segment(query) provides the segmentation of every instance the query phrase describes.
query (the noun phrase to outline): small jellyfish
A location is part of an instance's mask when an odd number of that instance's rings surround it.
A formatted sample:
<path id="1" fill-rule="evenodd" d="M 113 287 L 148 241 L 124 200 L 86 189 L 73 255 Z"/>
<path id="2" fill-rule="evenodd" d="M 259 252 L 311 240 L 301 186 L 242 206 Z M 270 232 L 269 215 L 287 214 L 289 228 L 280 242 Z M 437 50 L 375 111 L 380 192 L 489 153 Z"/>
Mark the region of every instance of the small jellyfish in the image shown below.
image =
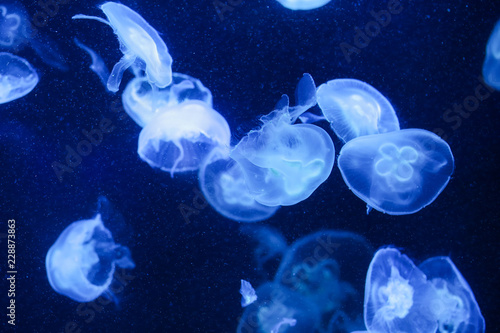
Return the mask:
<path id="1" fill-rule="evenodd" d="M 245 307 L 251 304 L 257 300 L 257 297 L 254 289 L 250 283 L 251 282 L 249 282 L 245 280 L 241 280 L 241 284 L 240 293 L 242 295 L 241 306 Z"/>
<path id="2" fill-rule="evenodd" d="M 27 60 L 9 53 L 4 52 L 0 52 L 0 105 L 22 97 L 30 93 L 39 82 L 39 77 L 35 70 Z"/>
<path id="3" fill-rule="evenodd" d="M 309 10 L 318 8 L 323 6 L 330 2 L 332 0 L 277 0 L 280 4 L 289 9 L 294 10 Z"/>
<path id="4" fill-rule="evenodd" d="M 231 152 L 231 156 L 242 167 L 246 183 L 250 193 L 256 201 L 266 206 L 293 205 L 308 198 L 329 176 L 333 167 L 335 152 L 333 142 L 327 133 L 320 127 L 309 124 L 294 124 L 300 115 L 316 104 L 316 89 L 312 77 L 308 74 L 304 74 L 297 87 L 296 92 L 297 106 L 289 108 L 288 97 L 284 95 L 272 113 L 261 118 L 262 126 L 259 130 L 254 130 L 248 133 L 236 146 Z"/>
<path id="5" fill-rule="evenodd" d="M 331 127 L 339 138 L 346 142 L 360 136 L 390 132 L 400 130 L 399 121 L 391 104 L 383 95 L 370 85 L 364 82 L 354 79 L 335 79 L 321 85 L 317 90 L 317 101 L 326 119 L 331 123 Z"/>
<path id="6" fill-rule="evenodd" d="M 500 90 L 500 19 L 496 24 L 489 38 L 488 43 L 486 49 L 486 55 L 483 66 L 482 71 L 485 82 L 490 86 L 496 89 L 496 90 Z"/>
<path id="7" fill-rule="evenodd" d="M 131 258 L 129 248 L 115 244 L 111 233 L 104 225 L 99 213 L 93 219 L 76 221 L 68 226 L 61 234 L 49 250 L 46 257 L 46 267 L 48 279 L 51 286 L 55 291 L 78 302 L 89 302 L 95 299 L 108 290 L 111 283 L 116 266 L 124 268 L 134 268 L 135 265 Z"/>
<path id="8" fill-rule="evenodd" d="M 106 86 L 109 78 L 109 72 L 102 58 L 93 50 L 82 43 L 76 38 L 74 38 L 75 44 L 89 54 L 91 58 L 92 62 L 89 68 L 96 73 L 104 86 Z"/>
<path id="9" fill-rule="evenodd" d="M 125 110 L 129 115 L 138 125 L 142 127 L 146 126 L 155 115 L 179 104 L 185 101 L 194 100 L 198 100 L 204 102 L 212 108 L 212 95 L 209 89 L 204 86 L 199 80 L 185 74 L 177 73 L 172 73 L 172 82 L 169 86 L 160 89 L 152 87 L 147 78 L 139 76 L 130 81 L 127 85 L 122 95 L 122 100 Z"/>
<path id="10" fill-rule="evenodd" d="M 364 309 L 364 318 L 366 327 L 369 332 L 375 332 L 394 333 L 398 332 L 415 333 L 435 333 L 437 328 L 436 320 L 430 308 L 431 303 L 435 296 L 435 292 L 425 276 L 406 255 L 402 255 L 396 248 L 384 248 L 376 252 L 369 266 L 366 279 Z"/>
<path id="11" fill-rule="evenodd" d="M 433 202 L 447 185 L 454 170 L 454 159 L 448 144 L 434 133 L 421 129 L 406 129 L 398 131 L 359 137 L 348 142 L 344 145 L 338 158 L 338 165 L 344 180 L 350 189 L 370 207 L 382 212 L 393 215 L 413 214 Z"/>
<path id="12" fill-rule="evenodd" d="M 225 118 L 207 104 L 201 101 L 192 100 L 183 102 L 175 107 L 171 107 L 165 112 L 159 112 L 142 130 L 139 135 L 138 152 L 140 158 L 151 166 L 169 172 L 173 178 L 174 172 L 196 171 L 208 154 L 216 147 L 225 147 L 229 150 L 230 140 L 230 130 Z"/>
<path id="13" fill-rule="evenodd" d="M 438 322 L 438 333 L 480 333 L 485 331 L 485 322 L 473 293 L 470 287 L 459 271 L 449 257 L 433 257 L 423 262 L 419 267 L 436 290 L 437 296 L 431 307 Z"/>
<path id="14" fill-rule="evenodd" d="M 114 67 L 108 81 L 107 86 L 109 91 L 114 92 L 118 91 L 119 87 L 124 71 L 133 65 L 138 67 L 145 71 L 148 81 L 160 88 L 164 88 L 170 84 L 172 80 L 172 69 L 171 71 L 172 60 L 166 45 L 159 35 L 157 31 L 152 27 L 137 13 L 126 6 L 118 3 L 111 2 L 107 2 L 100 6 L 100 8 L 109 20 L 107 21 L 100 17 L 90 16 L 80 14 L 73 16 L 73 19 L 92 19 L 107 24 L 112 27 L 120 42 L 120 49 L 123 53 L 123 57 Z"/>

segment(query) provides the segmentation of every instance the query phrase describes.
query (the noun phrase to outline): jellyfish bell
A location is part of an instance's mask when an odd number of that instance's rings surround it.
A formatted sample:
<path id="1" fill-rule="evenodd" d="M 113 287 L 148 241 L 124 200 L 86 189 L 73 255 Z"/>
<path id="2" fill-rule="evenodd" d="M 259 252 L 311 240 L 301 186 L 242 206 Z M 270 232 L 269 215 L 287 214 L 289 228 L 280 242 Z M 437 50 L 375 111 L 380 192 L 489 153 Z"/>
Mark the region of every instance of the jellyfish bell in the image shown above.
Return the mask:
<path id="1" fill-rule="evenodd" d="M 332 0 L 277 0 L 280 4 L 289 9 L 294 10 L 309 10 L 318 8 L 323 6 L 330 2 Z"/>
<path id="2" fill-rule="evenodd" d="M 14 55 L 6 52 L 0 52 L 0 105 L 22 97 L 30 93 L 39 82 L 39 77 L 36 71 L 26 59 Z"/>
<path id="3" fill-rule="evenodd" d="M 496 24 L 489 38 L 486 49 L 486 54 L 482 70 L 484 81 L 490 86 L 496 89 L 496 90 L 500 90 L 500 19 Z"/>

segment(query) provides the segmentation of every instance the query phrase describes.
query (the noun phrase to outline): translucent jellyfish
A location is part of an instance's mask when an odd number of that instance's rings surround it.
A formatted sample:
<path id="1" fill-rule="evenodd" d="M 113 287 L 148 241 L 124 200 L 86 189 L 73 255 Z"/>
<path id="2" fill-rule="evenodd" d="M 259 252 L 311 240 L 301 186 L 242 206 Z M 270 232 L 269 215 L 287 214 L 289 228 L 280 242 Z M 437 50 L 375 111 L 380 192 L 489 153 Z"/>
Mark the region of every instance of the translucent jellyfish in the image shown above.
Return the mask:
<path id="1" fill-rule="evenodd" d="M 236 146 L 231 153 L 231 157 L 239 163 L 243 170 L 246 183 L 250 193 L 256 201 L 266 206 L 293 205 L 308 198 L 320 184 L 324 182 L 329 176 L 333 166 L 335 154 L 334 146 L 330 137 L 322 128 L 309 124 L 294 124 L 300 115 L 316 104 L 315 96 L 316 89 L 312 77 L 308 74 L 304 74 L 297 87 L 296 91 L 297 107 L 288 107 L 288 98 L 285 94 L 272 113 L 261 118 L 263 125 L 260 129 L 249 132 Z"/>
<path id="2" fill-rule="evenodd" d="M 145 71 L 148 81 L 160 88 L 164 88 L 172 82 L 172 69 L 171 71 L 172 60 L 166 45 L 159 35 L 157 31 L 153 28 L 137 13 L 126 6 L 118 3 L 111 2 L 107 2 L 100 6 L 100 8 L 109 20 L 107 21 L 100 17 L 90 16 L 80 14 L 73 16 L 73 19 L 92 19 L 107 24 L 112 27 L 120 42 L 120 49 L 124 55 L 121 59 L 114 67 L 107 83 L 108 90 L 114 92 L 118 91 L 119 87 L 124 71 L 133 65 L 138 67 Z"/>
<path id="3" fill-rule="evenodd" d="M 454 159 L 448 144 L 438 136 L 428 131 L 421 129 L 407 129 L 399 131 L 360 137 L 347 142 L 343 147 L 338 158 L 338 165 L 344 180 L 350 189 L 370 207 L 382 212 L 394 215 L 412 214 L 432 203 L 447 185 L 454 170 Z"/>
<path id="4" fill-rule="evenodd" d="M 318 327 L 320 319 L 318 310 L 316 305 L 303 297 L 299 294 L 289 290 L 279 285 L 271 283 L 266 283 L 258 288 L 256 292 L 258 299 L 246 308 L 237 328 L 237 333 L 285 333 L 314 332 Z"/>
<path id="5" fill-rule="evenodd" d="M 207 156 L 199 170 L 199 182 L 204 196 L 213 208 L 222 215 L 230 219 L 240 222 L 253 222 L 265 220 L 271 217 L 277 210 L 280 206 L 268 207 L 259 203 L 251 196 L 247 187 L 241 166 L 237 163 L 224 152 L 227 148 L 217 147 Z"/>
<path id="6" fill-rule="evenodd" d="M 167 87 L 160 89 L 154 89 L 150 84 L 147 78 L 143 77 L 136 77 L 128 83 L 122 95 L 122 100 L 125 110 L 130 116 L 139 126 L 144 127 L 158 113 L 185 101 L 194 100 L 203 101 L 212 108 L 212 95 L 209 89 L 204 86 L 200 81 L 188 75 L 179 73 L 173 73 L 172 78 L 172 83 Z"/>
<path id="7" fill-rule="evenodd" d="M 366 279 L 364 309 L 364 318 L 366 327 L 369 332 L 375 332 L 394 333 L 398 332 L 415 333 L 436 333 L 437 325 L 434 315 L 429 307 L 435 296 L 435 292 L 423 273 L 414 264 L 409 258 L 393 248 L 386 248 L 377 251 L 369 267 Z"/>
<path id="8" fill-rule="evenodd" d="M 240 231 L 244 234 L 250 237 L 257 244 L 254 253 L 254 257 L 259 269 L 263 269 L 264 265 L 274 259 L 280 259 L 287 248 L 287 244 L 286 240 L 280 231 L 269 226 L 250 224 L 245 224 L 240 227 Z"/>
<path id="9" fill-rule="evenodd" d="M 102 58 L 93 50 L 82 43 L 76 38 L 74 38 L 75 44 L 89 54 L 91 58 L 92 62 L 89 68 L 98 75 L 99 78 L 105 87 L 109 78 L 109 72 Z"/>
<path id="10" fill-rule="evenodd" d="M 134 268 L 135 265 L 131 258 L 129 248 L 115 244 L 111 233 L 104 225 L 99 213 L 93 219 L 76 221 L 67 227 L 61 234 L 49 250 L 46 257 L 46 267 L 49 283 L 55 291 L 72 299 L 79 302 L 88 302 L 95 299 L 108 290 L 113 278 L 115 267 Z"/>
<path id="11" fill-rule="evenodd" d="M 27 60 L 9 53 L 4 52 L 0 52 L 0 105 L 22 97 L 30 93 L 39 82 L 39 77 L 35 70 Z"/>
<path id="12" fill-rule="evenodd" d="M 419 267 L 427 277 L 436 290 L 437 294 L 437 299 L 430 305 L 438 322 L 438 333 L 477 333 L 485 331 L 485 322 L 473 293 L 470 287 L 459 271 L 449 257 L 433 257 L 423 262 Z"/>
<path id="13" fill-rule="evenodd" d="M 309 10 L 318 8 L 323 6 L 330 2 L 332 0 L 277 0 L 280 4 L 289 9 L 294 10 Z"/>
<path id="14" fill-rule="evenodd" d="M 362 315 L 363 309 L 363 294 L 366 272 L 373 254 L 373 249 L 362 236 L 350 232 L 327 230 L 305 236 L 294 243 L 287 250 L 275 277 L 274 282 L 296 292 L 317 305 L 322 316 L 321 327 L 325 330 L 329 325 L 349 332 L 364 328 Z"/>
<path id="15" fill-rule="evenodd" d="M 205 158 L 216 147 L 230 147 L 230 130 L 225 118 L 203 101 L 184 101 L 175 107 L 168 108 L 168 112 L 159 112 L 142 130 L 139 137 L 138 152 L 140 158 L 151 166 L 169 172 L 172 176 L 176 172 L 194 171 L 198 169 Z"/>
<path id="16" fill-rule="evenodd" d="M 486 55 L 482 70 L 484 79 L 486 83 L 497 90 L 500 90 L 500 19 L 496 24 L 493 31 L 490 36 L 486 49 Z"/>
<path id="17" fill-rule="evenodd" d="M 250 283 L 251 282 L 249 282 L 245 280 L 241 280 L 241 284 L 240 293 L 242 295 L 241 306 L 245 307 L 251 304 L 257 300 L 257 297 L 254 289 Z"/>
<path id="18" fill-rule="evenodd" d="M 346 142 L 360 136 L 396 131 L 400 129 L 398 119 L 390 102 L 379 92 L 367 83 L 354 79 L 335 79 L 321 85 L 317 90 L 317 101 L 326 119 L 331 123 L 331 127 L 339 138 Z"/>

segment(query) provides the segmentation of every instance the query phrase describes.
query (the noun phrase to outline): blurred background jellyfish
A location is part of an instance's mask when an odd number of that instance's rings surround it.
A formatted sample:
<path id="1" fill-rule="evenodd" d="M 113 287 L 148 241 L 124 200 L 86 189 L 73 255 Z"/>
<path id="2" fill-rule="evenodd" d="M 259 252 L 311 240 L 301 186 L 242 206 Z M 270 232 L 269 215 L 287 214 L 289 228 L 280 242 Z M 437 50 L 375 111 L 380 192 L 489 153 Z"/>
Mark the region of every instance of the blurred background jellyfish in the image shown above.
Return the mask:
<path id="1" fill-rule="evenodd" d="M 39 77 L 35 70 L 27 60 L 9 53 L 4 52 L 0 52 L 0 105 L 22 97 L 30 93 L 39 82 Z"/>
<path id="2" fill-rule="evenodd" d="M 107 82 L 109 78 L 109 71 L 103 60 L 100 55 L 93 50 L 82 43 L 76 38 L 74 38 L 74 41 L 77 46 L 87 52 L 91 58 L 92 62 L 89 67 L 99 78 L 101 82 L 106 88 Z"/>
<path id="3" fill-rule="evenodd" d="M 122 101 L 125 110 L 129 115 L 140 127 L 145 127 L 158 112 L 168 110 L 168 108 L 176 106 L 184 101 L 197 100 L 204 102 L 212 108 L 212 95 L 209 89 L 204 86 L 201 81 L 185 74 L 177 73 L 172 73 L 172 83 L 164 88 L 153 88 L 146 77 L 140 76 L 135 78 L 128 83 L 122 95 Z"/>
<path id="4" fill-rule="evenodd" d="M 297 87 L 296 92 L 297 106 L 289 107 L 288 98 L 285 94 L 272 113 L 261 118 L 262 126 L 259 130 L 250 131 L 236 146 L 231 153 L 231 157 L 238 162 L 242 168 L 248 189 L 256 201 L 266 206 L 293 205 L 308 198 L 329 176 L 333 166 L 335 154 L 334 146 L 330 137 L 322 128 L 309 124 L 294 124 L 300 115 L 316 104 L 316 89 L 312 77 L 308 74 L 304 74 Z"/>
<path id="5" fill-rule="evenodd" d="M 430 305 L 435 297 L 435 292 L 425 275 L 407 256 L 401 254 L 396 248 L 385 248 L 377 251 L 370 264 L 366 278 L 364 309 L 364 318 L 366 327 L 369 332 L 375 332 L 394 333 L 398 332 L 415 333 L 436 333 L 437 324 Z"/>
<path id="6" fill-rule="evenodd" d="M 367 269 L 373 254 L 372 248 L 362 236 L 349 232 L 341 231 L 325 230 L 303 237 L 291 245 L 287 250 L 275 277 L 274 282 L 298 293 L 316 305 L 321 313 L 321 327 L 325 329 L 330 326 L 329 332 L 349 332 L 364 328 L 362 315 L 363 311 L 363 291 Z"/>
<path id="7" fill-rule="evenodd" d="M 192 100 L 184 102 L 164 112 L 160 111 L 142 130 L 139 135 L 138 152 L 140 158 L 151 166 L 169 172 L 173 178 L 175 172 L 197 171 L 209 153 L 216 147 L 222 147 L 228 153 L 230 144 L 230 130 L 225 118 L 207 104 L 201 101 Z"/>
<path id="8" fill-rule="evenodd" d="M 454 158 L 448 144 L 438 136 L 431 132 L 421 129 L 406 129 L 398 131 L 359 137 L 346 143 L 341 150 L 338 160 L 339 169 L 346 184 L 357 196 L 367 203 L 368 209 L 374 208 L 379 211 L 393 215 L 413 214 L 433 202 L 447 185 L 454 170 Z"/>
<path id="9" fill-rule="evenodd" d="M 438 330 L 435 332 L 444 333 L 456 333 L 461 332 L 480 333 L 485 331 L 485 322 L 473 293 L 470 287 L 459 271 L 449 257 L 433 257 L 423 262 L 419 267 L 436 290 L 437 296 L 431 307 L 438 323 Z"/>
<path id="10" fill-rule="evenodd" d="M 280 4 L 289 9 L 294 10 L 309 10 L 318 8 L 323 6 L 330 2 L 332 0 L 277 0 Z"/>
<path id="11" fill-rule="evenodd" d="M 489 38 L 488 43 L 486 49 L 486 55 L 482 71 L 485 82 L 490 86 L 496 89 L 496 90 L 500 90 L 500 19 L 496 24 Z"/>
<path id="12" fill-rule="evenodd" d="M 400 130 L 399 121 L 391 104 L 383 95 L 370 85 L 364 82 L 354 79 L 335 79 L 321 85 L 317 90 L 317 101 L 325 117 L 330 123 L 332 128 L 338 137 L 345 142 L 360 136 L 390 132 Z"/>
<path id="13" fill-rule="evenodd" d="M 101 218 L 101 214 L 97 214 L 93 219 L 76 221 L 68 226 L 61 234 L 49 250 L 46 257 L 46 269 L 49 282 L 52 288 L 57 292 L 79 302 L 88 302 L 95 299 L 108 290 L 111 283 L 116 266 L 127 268 L 134 268 L 136 264 L 132 261 L 129 249 L 114 242 L 111 232 L 105 227 Z"/>

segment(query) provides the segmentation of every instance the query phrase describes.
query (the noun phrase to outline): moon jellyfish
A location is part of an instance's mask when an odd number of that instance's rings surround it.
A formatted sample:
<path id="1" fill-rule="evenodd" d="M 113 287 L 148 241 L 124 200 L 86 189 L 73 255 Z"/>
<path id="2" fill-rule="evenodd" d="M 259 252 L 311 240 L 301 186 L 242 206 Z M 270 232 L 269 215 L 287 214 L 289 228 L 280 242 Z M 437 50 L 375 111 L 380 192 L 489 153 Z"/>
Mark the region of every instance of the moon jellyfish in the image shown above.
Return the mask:
<path id="1" fill-rule="evenodd" d="M 241 284 L 240 293 L 242 295 L 241 306 L 245 307 L 251 304 L 257 300 L 257 297 L 254 289 L 251 284 L 247 281 L 245 280 L 241 280 Z"/>
<path id="2" fill-rule="evenodd" d="M 115 65 L 110 76 L 107 84 L 108 90 L 114 92 L 118 91 L 119 87 L 124 71 L 133 65 L 138 67 L 145 71 L 148 81 L 160 88 L 164 88 L 172 82 L 172 69 L 171 71 L 172 60 L 166 45 L 159 35 L 157 31 L 152 27 L 137 13 L 126 6 L 118 3 L 111 2 L 107 2 L 100 6 L 100 8 L 106 16 L 108 21 L 100 17 L 90 16 L 80 14 L 73 16 L 73 19 L 92 19 L 107 24 L 112 27 L 118 38 L 123 56 L 119 62 Z"/>
<path id="3" fill-rule="evenodd" d="M 135 267 L 128 248 L 114 243 L 111 232 L 104 225 L 99 213 L 93 219 L 76 221 L 67 227 L 61 234 L 49 250 L 46 257 L 46 267 L 48 279 L 52 288 L 57 292 L 79 302 L 88 302 L 95 299 L 108 289 L 112 281 L 115 267 L 131 268 Z"/>
<path id="4" fill-rule="evenodd" d="M 109 78 L 109 72 L 102 58 L 93 50 L 82 43 L 76 38 L 74 38 L 75 44 L 89 54 L 91 58 L 92 62 L 89 68 L 96 73 L 104 86 L 106 86 Z"/>
<path id="5" fill-rule="evenodd" d="M 273 112 L 261 118 L 262 126 L 259 130 L 250 131 L 237 145 L 231 153 L 231 157 L 239 163 L 243 170 L 246 183 L 250 193 L 256 201 L 266 206 L 293 205 L 308 198 L 320 184 L 324 182 L 329 176 L 333 166 L 335 154 L 334 146 L 330 137 L 322 128 L 309 124 L 294 124 L 300 115 L 316 104 L 315 96 L 316 90 L 312 77 L 308 74 L 304 74 L 297 87 L 296 92 L 297 106 L 289 107 L 288 98 L 285 94 Z"/>
<path id="6" fill-rule="evenodd" d="M 269 207 L 256 202 L 254 198 L 250 194 L 248 190 L 241 166 L 223 152 L 228 149 L 216 147 L 212 151 L 207 157 L 200 168 L 199 175 L 200 186 L 205 197 L 212 207 L 222 215 L 230 219 L 241 222 L 253 222 L 265 220 L 273 215 L 280 206 Z"/>
<path id="7" fill-rule="evenodd" d="M 122 95 L 122 100 L 125 110 L 129 115 L 138 125 L 142 127 L 146 126 L 157 113 L 163 112 L 169 108 L 177 105 L 185 101 L 194 100 L 203 101 L 212 108 L 212 95 L 209 89 L 204 86 L 200 81 L 188 75 L 179 73 L 172 73 L 172 82 L 169 86 L 159 89 L 154 89 L 150 84 L 147 78 L 143 77 L 136 77 L 128 83 Z"/>
<path id="8" fill-rule="evenodd" d="M 332 0 L 277 0 L 280 4 L 289 9 L 294 10 L 309 10 L 318 8 L 323 6 L 330 2 Z"/>
<path id="9" fill-rule="evenodd" d="M 254 258 L 257 263 L 258 269 L 263 269 L 265 264 L 274 259 L 281 259 L 287 247 L 286 240 L 279 230 L 271 227 L 252 224 L 245 224 L 240 227 L 240 232 L 250 237 L 257 244 L 254 253 Z"/>
<path id="10" fill-rule="evenodd" d="M 485 322 L 473 293 L 470 287 L 459 271 L 449 257 L 433 257 L 423 262 L 419 267 L 426 275 L 428 280 L 434 287 L 437 294 L 437 299 L 430 304 L 438 323 L 438 333 L 466 333 L 464 332 L 476 333 L 485 332 Z"/>
<path id="11" fill-rule="evenodd" d="M 256 292 L 258 299 L 248 306 L 247 306 L 240 320 L 237 330 L 238 333 L 282 333 L 315 332 L 318 327 L 320 319 L 318 310 L 316 305 L 298 294 L 279 285 L 271 283 L 266 283 L 258 288 Z"/>
<path id="12" fill-rule="evenodd" d="M 432 286 L 427 282 L 426 277 L 414 264 L 409 258 L 392 247 L 378 250 L 370 264 L 366 279 L 364 309 L 364 318 L 366 327 L 369 332 L 375 332 L 394 333 L 398 332 L 415 333 L 436 333 L 437 324 L 430 307 L 431 302 L 435 296 Z"/>
<path id="13" fill-rule="evenodd" d="M 192 101 L 186 101 L 159 114 L 150 121 L 142 130 L 139 136 L 138 151 L 140 158 L 152 167 L 159 168 L 164 171 L 170 172 L 171 176 L 176 172 L 196 171 L 210 152 L 216 147 L 230 147 L 230 130 L 225 118 L 203 101 Z"/>
<path id="14" fill-rule="evenodd" d="M 317 101 L 326 119 L 331 123 L 331 127 L 339 138 L 346 142 L 360 136 L 396 131 L 400 129 L 398 119 L 391 104 L 383 95 L 370 85 L 364 82 L 354 79 L 335 79 L 321 85 L 317 90 Z"/>
<path id="15" fill-rule="evenodd" d="M 428 131 L 421 129 L 406 129 L 399 131 L 360 137 L 347 142 L 343 147 L 338 158 L 338 163 L 343 179 L 354 194 L 367 203 L 368 208 L 372 207 L 379 211 L 393 215 L 413 214 L 433 202 L 447 185 L 454 170 L 454 159 L 448 144 L 438 136 Z"/>
<path id="16" fill-rule="evenodd" d="M 483 76 L 486 83 L 497 90 L 500 90 L 500 19 L 496 24 L 493 31 L 490 36 L 488 42 L 486 49 L 486 55 L 482 70 Z"/>
<path id="17" fill-rule="evenodd" d="M 35 70 L 27 60 L 9 53 L 4 52 L 0 52 L 0 105 L 22 97 L 30 93 L 39 82 L 39 77 Z"/>

